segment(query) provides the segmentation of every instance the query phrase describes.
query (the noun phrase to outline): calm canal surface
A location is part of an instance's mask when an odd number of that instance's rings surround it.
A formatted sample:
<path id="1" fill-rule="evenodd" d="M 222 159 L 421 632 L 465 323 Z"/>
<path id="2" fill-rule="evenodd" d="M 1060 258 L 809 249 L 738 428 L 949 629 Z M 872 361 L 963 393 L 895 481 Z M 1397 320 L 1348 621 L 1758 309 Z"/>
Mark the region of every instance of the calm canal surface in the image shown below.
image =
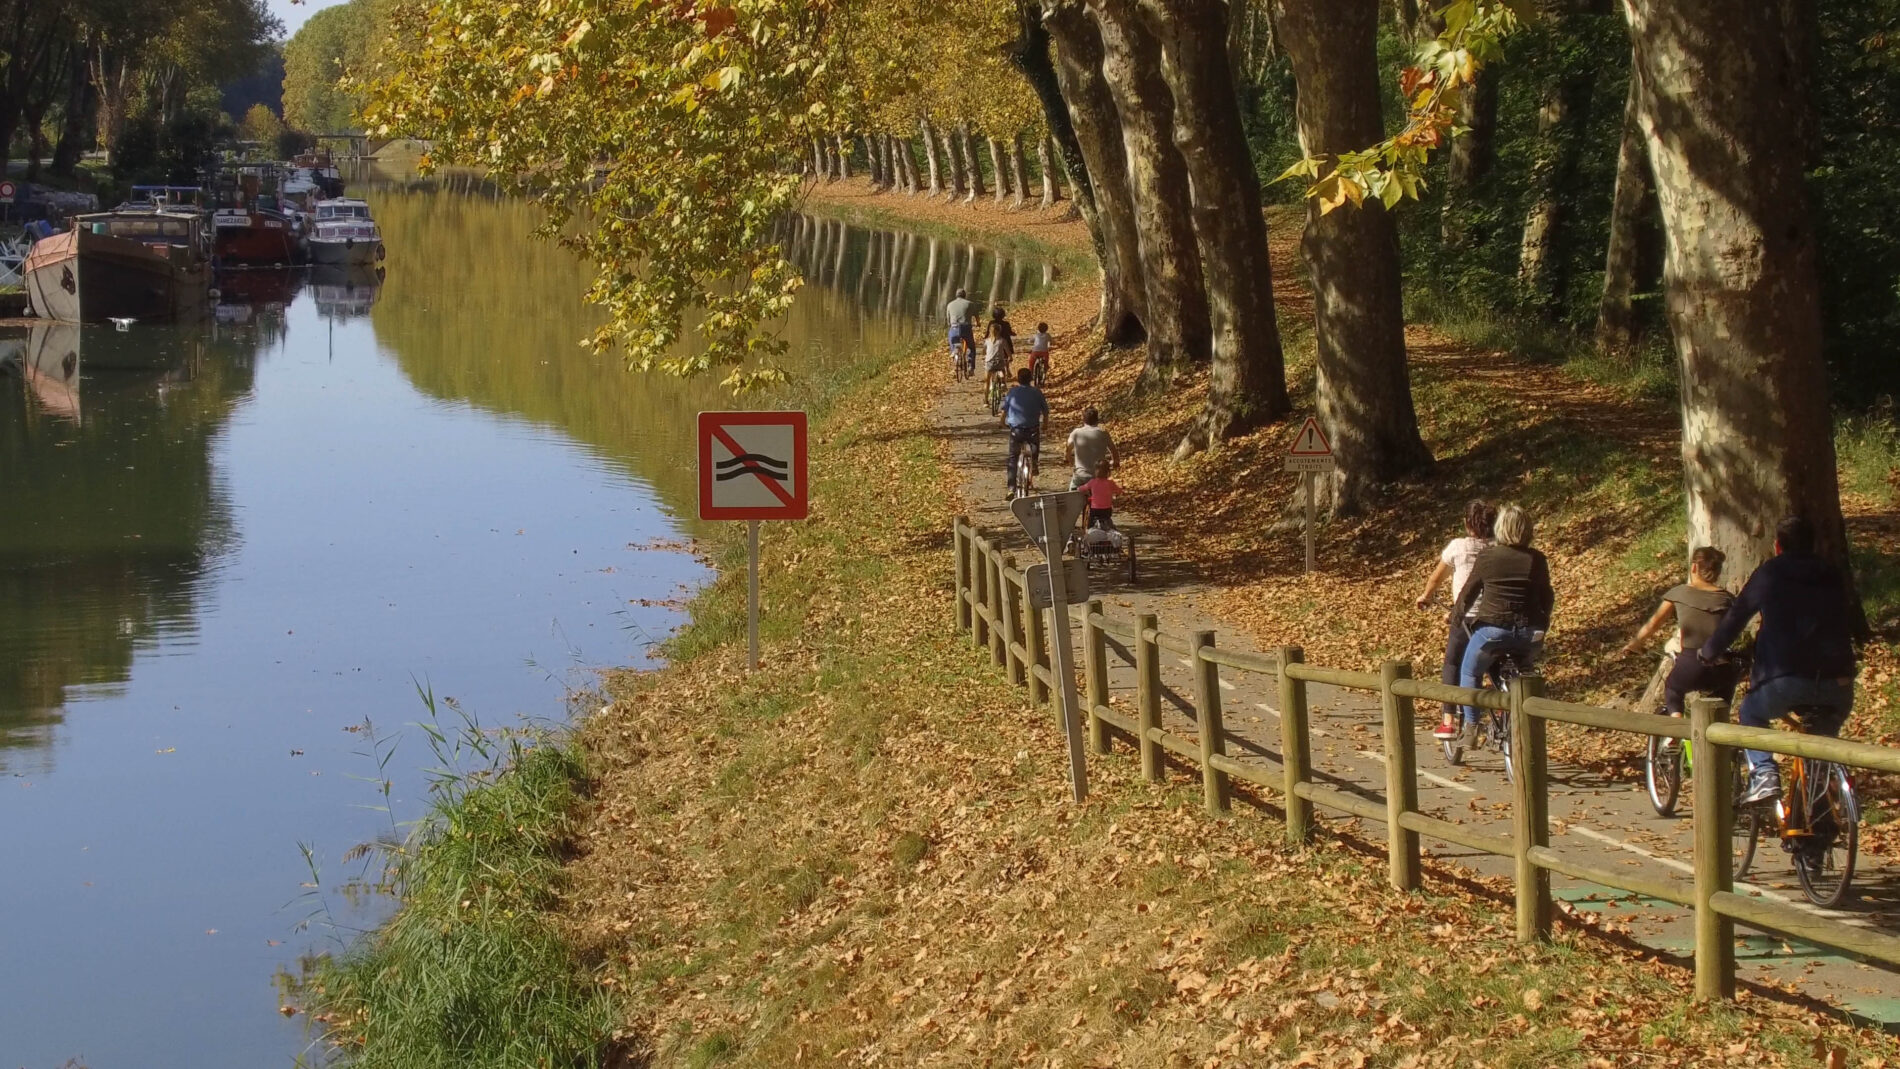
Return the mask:
<path id="1" fill-rule="evenodd" d="M 676 540 L 692 532 L 692 417 L 701 408 L 796 405 L 797 394 L 736 403 L 714 385 L 636 377 L 576 344 L 596 318 L 579 300 L 585 272 L 565 251 L 531 238 L 533 210 L 519 203 L 389 182 L 366 191 L 390 251 L 386 277 L 260 272 L 224 280 L 218 317 L 201 325 L 0 330 L 0 904 L 0 1065 L 29 1069 L 234 1069 L 291 1064 L 310 1044 L 303 1017 L 283 1018 L 273 978 L 307 953 L 337 949 L 335 931 L 298 926 L 312 911 L 300 843 L 310 845 L 330 886 L 354 872 L 343 852 L 421 813 L 431 751 L 411 722 L 424 718 L 418 683 L 492 725 L 561 717 L 596 667 L 643 663 L 647 646 L 677 625 L 679 601 L 705 574 Z M 815 373 L 934 335 L 951 287 L 1016 300 L 1052 278 L 1048 265 L 939 240 L 798 218 L 785 228 L 810 281 L 784 326 L 792 369 Z M 392 815 L 365 808 L 381 802 L 365 719 L 392 742 Z M 385 908 L 330 895 L 339 922 L 371 925 Z"/>

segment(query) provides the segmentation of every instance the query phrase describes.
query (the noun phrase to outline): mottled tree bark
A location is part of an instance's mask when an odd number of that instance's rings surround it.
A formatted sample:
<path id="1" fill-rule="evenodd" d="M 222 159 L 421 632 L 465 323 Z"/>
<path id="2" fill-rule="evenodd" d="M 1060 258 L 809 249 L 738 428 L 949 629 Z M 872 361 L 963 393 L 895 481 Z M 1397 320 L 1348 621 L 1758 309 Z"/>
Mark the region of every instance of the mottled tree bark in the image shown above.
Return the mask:
<path id="1" fill-rule="evenodd" d="M 843 181 L 852 178 L 852 167 L 850 157 L 850 146 L 843 134 L 839 134 L 834 137 L 837 148 L 837 166 L 836 177 Z"/>
<path id="2" fill-rule="evenodd" d="M 1189 183 L 1192 227 L 1208 310 L 1211 365 L 1208 395 L 1203 414 L 1181 445 L 1185 452 L 1274 421 L 1292 409 L 1286 388 L 1282 346 L 1276 323 L 1272 270 L 1258 181 L 1243 129 L 1237 91 L 1222 39 L 1205 31 L 1223 16 L 1221 0 L 1141 0 L 1138 10 L 1160 44 L 1162 73 L 1174 105 L 1172 136 Z"/>
<path id="3" fill-rule="evenodd" d="M 1004 151 L 1000 139 L 992 137 L 986 139 L 994 180 L 994 200 L 1000 206 L 1012 192 L 1010 185 L 1010 175 L 1006 164 Z"/>
<path id="4" fill-rule="evenodd" d="M 1041 197 L 1040 208 L 1047 209 L 1052 207 L 1056 200 L 1055 179 L 1052 168 L 1053 162 L 1049 149 L 1049 139 L 1039 137 L 1036 142 L 1037 160 L 1041 186 Z"/>
<path id="5" fill-rule="evenodd" d="M 1817 529 L 1820 551 L 1845 570 L 1848 566 L 1822 342 L 1816 238 L 1808 210 L 1801 156 L 1787 150 L 1788 135 L 1810 124 L 1810 62 L 1774 4 L 1733 4 L 1723 0 L 1626 0 L 1640 90 L 1639 106 L 1666 236 L 1665 277 L 1667 312 L 1681 366 L 1683 445 L 1689 546 L 1712 545 L 1728 554 L 1727 574 L 1739 582 L 1772 553 L 1773 528 L 1784 515 L 1803 514 Z"/>
<path id="6" fill-rule="evenodd" d="M 1174 102 L 1161 72 L 1161 44 L 1139 17 L 1133 0 L 1090 0 L 1103 43 L 1103 69 L 1120 118 L 1123 148 L 1134 198 L 1146 298 L 1147 357 L 1136 386 L 1139 391 L 1167 386 L 1179 368 L 1207 358 L 1210 344 L 1209 310 L 1191 207 L 1187 167 L 1174 143 Z"/>
<path id="7" fill-rule="evenodd" d="M 1106 342 L 1117 345 L 1137 344 L 1145 335 L 1147 293 L 1134 200 L 1115 104 L 1103 68 L 1103 47 L 1099 30 L 1079 0 L 1059 0 L 1048 5 L 1045 22 L 1055 44 L 1057 74 L 1079 158 L 1070 162 L 1071 196 L 1086 218 L 1096 217 L 1097 252 L 1102 271 L 1100 322 Z"/>
<path id="8" fill-rule="evenodd" d="M 944 188 L 940 168 L 936 134 L 928 119 L 919 119 L 920 140 L 923 146 L 928 176 L 928 195 L 933 198 L 942 194 Z"/>
<path id="9" fill-rule="evenodd" d="M 1654 290 L 1661 278 L 1661 235 L 1654 223 L 1655 195 L 1640 118 L 1640 82 L 1631 76 L 1610 216 L 1603 289 L 1595 331 L 1595 343 L 1600 352 L 1610 355 L 1628 354 L 1639 342 L 1639 324 L 1635 303 L 1636 293 Z"/>
<path id="10" fill-rule="evenodd" d="M 1310 198 L 1302 250 L 1311 274 L 1316 323 L 1317 407 L 1338 464 L 1332 483 L 1334 513 L 1350 513 L 1364 507 L 1374 487 L 1428 466 L 1432 459 L 1420 436 L 1410 388 L 1405 345 L 1396 226 L 1391 216 L 1375 201 L 1321 215 L 1317 201 Z M 1373 144 L 1383 135 L 1375 48 L 1379 0 L 1275 0 L 1276 22 L 1298 86 L 1297 117 L 1304 152 L 1323 157 Z"/>
<path id="11" fill-rule="evenodd" d="M 967 188 L 967 166 L 962 151 L 960 139 L 950 127 L 946 126 L 940 130 L 946 164 L 949 172 L 946 184 L 947 199 L 955 199 L 962 196 Z"/>
<path id="12" fill-rule="evenodd" d="M 1441 210 L 1441 240 L 1450 245 L 1459 246 L 1466 244 L 1470 236 L 1465 225 L 1464 213 L 1477 185 L 1489 174 L 1495 162 L 1499 70 L 1497 64 L 1487 64 L 1479 70 L 1474 82 L 1465 89 L 1459 102 L 1458 125 L 1466 129 L 1454 138 L 1447 159 L 1445 202 Z"/>
<path id="13" fill-rule="evenodd" d="M 972 204 L 987 195 L 987 187 L 977 146 L 977 139 L 967 123 L 961 123 L 958 128 L 967 170 L 967 185 L 966 203 Z"/>
<path id="14" fill-rule="evenodd" d="M 1023 207 L 1027 198 L 1027 170 L 1022 141 L 1022 136 L 1019 132 L 1011 138 L 1008 148 L 1008 158 L 1012 182 L 1012 208 L 1019 209 Z"/>
<path id="15" fill-rule="evenodd" d="M 1547 79 L 1539 114 L 1538 148 L 1528 179 L 1533 194 L 1523 227 L 1520 251 L 1519 286 L 1531 306 L 1549 319 L 1559 312 L 1559 296 L 1568 280 L 1563 276 L 1564 258 L 1555 255 L 1567 224 L 1563 194 L 1578 166 L 1597 66 L 1565 56 Z M 1564 23 L 1577 15 L 1600 12 L 1600 0 L 1554 0 L 1549 4 L 1558 32 L 1568 32 Z"/>

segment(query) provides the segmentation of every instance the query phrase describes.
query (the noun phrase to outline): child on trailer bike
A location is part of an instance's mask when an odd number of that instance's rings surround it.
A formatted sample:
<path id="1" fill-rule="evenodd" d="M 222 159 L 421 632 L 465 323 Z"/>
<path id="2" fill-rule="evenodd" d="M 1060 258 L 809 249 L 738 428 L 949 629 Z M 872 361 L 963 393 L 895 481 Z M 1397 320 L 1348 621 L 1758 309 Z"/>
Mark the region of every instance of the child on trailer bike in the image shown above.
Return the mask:
<path id="1" fill-rule="evenodd" d="M 1774 720 L 1801 708 L 1807 729 L 1814 734 L 1837 736 L 1851 712 L 1857 663 L 1852 643 L 1850 595 L 1842 572 L 1814 552 L 1815 529 L 1807 519 L 1793 515 L 1781 521 L 1776 530 L 1775 556 L 1759 566 L 1695 656 L 1707 665 L 1717 663 L 1755 615 L 1761 616 L 1748 693 L 1736 711 L 1738 724 L 1765 728 Z M 1772 753 L 1746 750 L 1751 774 L 1740 804 L 1746 806 L 1779 800 L 1781 793 L 1779 771 Z"/>
<path id="2" fill-rule="evenodd" d="M 1709 641 L 1735 599 L 1720 584 L 1726 554 L 1706 545 L 1693 551 L 1687 580 L 1665 592 L 1660 605 L 1635 636 L 1619 652 L 1625 655 L 1633 654 L 1665 627 L 1672 614 L 1677 626 L 1667 651 L 1675 656 L 1663 685 L 1663 712 L 1679 718 L 1684 714 L 1686 696 L 1699 691 L 1726 702 L 1731 699 L 1736 687 L 1736 665 L 1726 656 L 1716 663 L 1706 663 L 1694 653 Z M 1679 748 L 1680 740 L 1669 738 L 1660 743 L 1666 752 Z"/>
<path id="3" fill-rule="evenodd" d="M 1025 368 L 1017 371 L 1017 385 L 1010 389 L 1001 402 L 999 420 L 1009 429 L 1006 500 L 1013 500 L 1017 493 L 1018 458 L 1024 449 L 1028 449 L 1032 474 L 1036 473 L 1041 433 L 1049 418 L 1049 407 L 1043 393 L 1032 385 L 1029 369 Z"/>

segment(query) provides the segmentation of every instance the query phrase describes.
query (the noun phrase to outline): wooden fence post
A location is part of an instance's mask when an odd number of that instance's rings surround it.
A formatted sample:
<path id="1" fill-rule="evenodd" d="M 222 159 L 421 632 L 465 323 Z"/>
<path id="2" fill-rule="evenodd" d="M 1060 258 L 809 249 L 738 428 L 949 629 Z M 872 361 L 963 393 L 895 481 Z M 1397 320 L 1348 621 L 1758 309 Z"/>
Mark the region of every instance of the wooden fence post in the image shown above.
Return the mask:
<path id="1" fill-rule="evenodd" d="M 1524 703 L 1530 698 L 1543 696 L 1543 678 L 1531 675 L 1514 680 L 1510 687 L 1510 727 L 1515 775 L 1514 783 L 1516 911 L 1518 941 L 1525 944 L 1549 938 L 1553 911 L 1549 871 L 1533 863 L 1529 855 L 1533 847 L 1548 847 L 1549 839 L 1545 720 L 1529 714 Z"/>
<path id="2" fill-rule="evenodd" d="M 1025 644 L 1028 654 L 1025 670 L 1032 706 L 1045 703 L 1055 709 L 1059 723 L 1062 715 L 1059 702 L 1051 701 L 1049 686 L 1036 674 L 1035 667 L 1048 669 L 1052 662 L 1051 653 L 1046 636 L 1052 625 L 1045 623 L 1044 611 L 1033 606 L 1027 594 L 1027 584 L 1025 579 L 1022 601 L 1022 616 L 1025 633 Z"/>
<path id="3" fill-rule="evenodd" d="M 1002 554 L 991 545 L 988 555 L 987 580 L 990 591 L 988 606 L 991 616 L 988 638 L 993 666 L 1002 667 L 1006 664 L 1007 642 L 1007 617 L 1004 589 Z"/>
<path id="4" fill-rule="evenodd" d="M 1212 757 L 1225 754 L 1225 736 L 1218 664 L 1202 656 L 1203 651 L 1210 649 L 1215 645 L 1215 634 L 1211 629 L 1194 632 L 1189 641 L 1190 656 L 1194 670 L 1196 713 L 1202 771 L 1204 802 L 1210 813 L 1226 813 L 1229 809 L 1230 787 L 1227 775 L 1214 767 Z"/>
<path id="5" fill-rule="evenodd" d="M 972 627 L 973 614 L 968 595 L 971 585 L 971 532 L 968 517 L 958 516 L 953 522 L 953 548 L 955 572 L 955 618 L 959 633 L 969 631 Z"/>
<path id="6" fill-rule="evenodd" d="M 989 616 L 993 614 L 993 596 L 991 586 L 991 548 L 987 538 L 979 536 L 972 541 L 971 580 L 973 597 L 973 620 L 972 643 L 980 649 L 991 646 L 991 624 Z M 982 609 L 980 613 L 974 612 L 976 608 Z"/>
<path id="7" fill-rule="evenodd" d="M 1104 612 L 1104 603 L 1099 599 L 1091 599 L 1086 606 L 1083 633 L 1083 648 L 1088 716 L 1087 720 L 1090 744 L 1096 753 L 1110 753 L 1105 721 L 1094 712 L 1100 706 L 1106 706 L 1109 699 L 1106 633 L 1093 621 L 1093 617 Z"/>
<path id="8" fill-rule="evenodd" d="M 1728 705 L 1716 699 L 1700 697 L 1691 700 L 1692 747 L 1696 766 L 1693 782 L 1695 948 L 1696 997 L 1703 1000 L 1730 999 L 1735 993 L 1734 921 L 1717 913 L 1710 900 L 1716 892 L 1733 892 L 1733 810 L 1731 763 L 1738 758 L 1734 750 L 1708 741 L 1708 726 L 1728 720 Z"/>
<path id="9" fill-rule="evenodd" d="M 1161 689 L 1158 636 L 1151 637 L 1151 632 L 1158 632 L 1158 617 L 1152 613 L 1137 616 L 1135 645 L 1137 686 L 1137 733 L 1142 773 L 1150 782 L 1161 782 L 1164 776 L 1162 745 L 1148 736 L 1150 728 L 1158 729 L 1161 723 L 1160 702 Z"/>
<path id="10" fill-rule="evenodd" d="M 1001 573 L 1003 578 L 1003 602 L 1002 627 L 1004 634 L 1005 667 L 1008 681 L 1015 685 L 1023 685 L 1025 681 L 1024 660 L 1017 650 L 1024 637 L 1023 632 L 1024 605 L 1027 600 L 1016 558 L 1012 553 L 1004 557 Z"/>
<path id="11" fill-rule="evenodd" d="M 1411 680 L 1414 671 L 1409 663 L 1387 660 L 1382 666 L 1382 703 L 1386 782 L 1389 880 L 1394 888 L 1405 891 L 1416 891 L 1421 885 L 1420 839 L 1418 833 L 1402 827 L 1400 814 L 1417 811 L 1417 794 L 1413 699 L 1394 694 L 1393 685 L 1400 680 Z"/>
<path id="12" fill-rule="evenodd" d="M 1309 775 L 1310 755 L 1306 683 L 1290 674 L 1290 666 L 1303 663 L 1303 649 L 1287 645 L 1278 649 L 1282 764 L 1285 780 L 1286 835 L 1290 844 L 1303 845 L 1310 839 L 1313 820 L 1313 803 L 1295 793 L 1297 785 L 1306 781 Z"/>

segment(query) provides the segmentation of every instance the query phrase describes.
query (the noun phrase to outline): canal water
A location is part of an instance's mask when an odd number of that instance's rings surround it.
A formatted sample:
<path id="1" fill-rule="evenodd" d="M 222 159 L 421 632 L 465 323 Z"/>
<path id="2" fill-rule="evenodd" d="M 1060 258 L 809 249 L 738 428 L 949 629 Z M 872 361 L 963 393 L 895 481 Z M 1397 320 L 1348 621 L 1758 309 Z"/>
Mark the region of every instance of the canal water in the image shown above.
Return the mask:
<path id="1" fill-rule="evenodd" d="M 385 914 L 387 905 L 338 893 L 360 866 L 345 853 L 421 813 L 432 754 L 419 729 L 423 689 L 490 726 L 563 719 L 598 667 L 643 663 L 705 571 L 681 545 L 693 532 L 692 423 L 698 409 L 736 406 L 715 384 L 640 378 L 577 344 L 596 317 L 579 300 L 587 275 L 565 250 L 533 238 L 530 206 L 472 192 L 390 182 L 366 190 L 390 252 L 385 276 L 304 270 L 222 278 L 216 315 L 200 325 L 0 330 L 0 904 L 0 1064 L 7 1069 L 240 1069 L 291 1064 L 312 1042 L 302 1015 L 282 1016 L 275 979 Z M 1050 280 L 1049 265 L 937 239 L 795 216 L 783 230 L 810 282 L 781 327 L 800 385 L 736 407 L 796 405 L 833 371 L 941 334 L 940 309 L 954 287 L 1015 300 Z"/>

